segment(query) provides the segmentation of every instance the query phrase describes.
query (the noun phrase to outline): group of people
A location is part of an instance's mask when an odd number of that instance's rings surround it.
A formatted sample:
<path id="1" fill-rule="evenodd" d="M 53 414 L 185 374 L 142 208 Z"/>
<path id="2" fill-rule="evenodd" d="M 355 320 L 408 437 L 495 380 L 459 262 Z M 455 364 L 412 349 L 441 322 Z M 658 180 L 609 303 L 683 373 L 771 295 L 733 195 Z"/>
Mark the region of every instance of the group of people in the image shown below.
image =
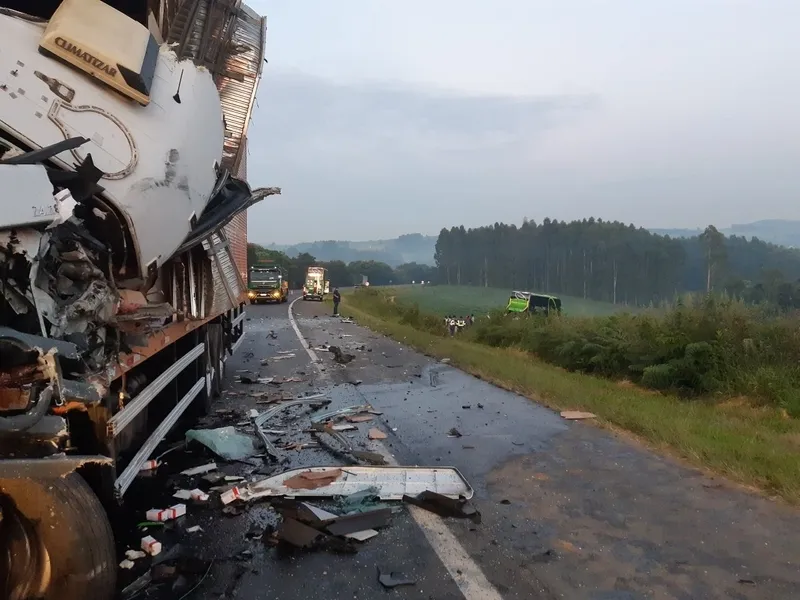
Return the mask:
<path id="1" fill-rule="evenodd" d="M 463 331 L 464 328 L 471 325 L 475 322 L 474 314 L 469 314 L 471 315 L 457 317 L 453 315 L 447 316 L 444 319 L 445 324 L 451 336 L 453 336 L 457 333 Z"/>

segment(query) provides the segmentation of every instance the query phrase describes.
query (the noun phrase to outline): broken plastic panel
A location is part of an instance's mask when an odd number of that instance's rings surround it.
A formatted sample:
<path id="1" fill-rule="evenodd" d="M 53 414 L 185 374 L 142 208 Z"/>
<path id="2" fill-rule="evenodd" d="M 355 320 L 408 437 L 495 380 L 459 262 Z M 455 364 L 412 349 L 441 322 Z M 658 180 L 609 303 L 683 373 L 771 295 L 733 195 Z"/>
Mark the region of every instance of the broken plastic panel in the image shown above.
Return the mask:
<path id="1" fill-rule="evenodd" d="M 293 469 L 240 488 L 241 498 L 247 500 L 269 496 L 308 497 L 322 497 L 347 496 L 373 487 L 381 500 L 401 500 L 404 495 L 415 496 L 427 490 L 446 496 L 454 498 L 462 497 L 468 499 L 473 496 L 474 490 L 459 471 L 454 467 L 357 466 L 351 467 L 317 467 Z M 287 487 L 285 481 L 306 474 L 311 474 L 318 479 L 323 478 L 326 472 L 337 478 L 332 481 L 313 489 L 299 489 Z"/>

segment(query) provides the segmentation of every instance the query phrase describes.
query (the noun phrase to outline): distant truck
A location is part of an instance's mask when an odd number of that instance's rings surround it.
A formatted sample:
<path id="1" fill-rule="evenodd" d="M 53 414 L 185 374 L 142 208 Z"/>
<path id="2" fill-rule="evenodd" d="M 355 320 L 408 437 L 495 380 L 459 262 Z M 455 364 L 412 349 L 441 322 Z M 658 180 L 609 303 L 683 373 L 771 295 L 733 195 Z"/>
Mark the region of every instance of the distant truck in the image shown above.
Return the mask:
<path id="1" fill-rule="evenodd" d="M 266 303 L 283 303 L 288 301 L 288 283 L 285 270 L 281 267 L 276 265 L 257 265 L 251 267 L 249 271 L 248 292 L 248 297 L 251 303 L 255 304 Z"/>
<path id="2" fill-rule="evenodd" d="M 303 300 L 316 300 L 323 301 L 326 294 L 330 293 L 330 283 L 328 279 L 327 271 L 324 267 L 314 266 L 310 266 L 307 271 L 305 284 L 303 288 Z"/>

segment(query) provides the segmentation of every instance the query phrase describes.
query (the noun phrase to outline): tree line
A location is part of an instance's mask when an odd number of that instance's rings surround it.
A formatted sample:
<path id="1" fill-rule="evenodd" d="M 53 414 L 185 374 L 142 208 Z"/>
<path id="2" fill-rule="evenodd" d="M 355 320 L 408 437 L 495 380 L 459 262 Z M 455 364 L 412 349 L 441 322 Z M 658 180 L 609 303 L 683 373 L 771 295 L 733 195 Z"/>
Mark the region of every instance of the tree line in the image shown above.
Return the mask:
<path id="1" fill-rule="evenodd" d="M 438 282 L 445 284 L 499 287 L 574 296 L 615 303 L 645 305 L 670 301 L 683 292 L 725 292 L 751 302 L 774 301 L 782 298 L 785 304 L 800 303 L 800 251 L 738 236 L 726 237 L 713 226 L 708 226 L 701 235 L 689 238 L 672 238 L 619 222 L 591 218 L 569 222 L 546 219 L 541 223 L 525 220 L 521 226 L 501 224 L 469 229 L 462 226 L 442 229 L 436 242 L 435 255 Z"/>
<path id="2" fill-rule="evenodd" d="M 289 285 L 295 289 L 303 286 L 308 267 L 314 265 L 325 267 L 328 271 L 328 276 L 332 286 L 347 287 L 361 283 L 362 276 L 366 276 L 371 285 L 380 285 L 403 284 L 423 281 L 430 281 L 438 274 L 435 267 L 412 262 L 393 267 L 384 262 L 372 260 L 358 260 L 347 263 L 341 260 L 319 261 L 311 253 L 303 252 L 292 258 L 281 251 L 266 248 L 257 244 L 249 243 L 247 256 L 248 266 L 263 264 L 267 261 L 284 268 L 288 274 Z"/>

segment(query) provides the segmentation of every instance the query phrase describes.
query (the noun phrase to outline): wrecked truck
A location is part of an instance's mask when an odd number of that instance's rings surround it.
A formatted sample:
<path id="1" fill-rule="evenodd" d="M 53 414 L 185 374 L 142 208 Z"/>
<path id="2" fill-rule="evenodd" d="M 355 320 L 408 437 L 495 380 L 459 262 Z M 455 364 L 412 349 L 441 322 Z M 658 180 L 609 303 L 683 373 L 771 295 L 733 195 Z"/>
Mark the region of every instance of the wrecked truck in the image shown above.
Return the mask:
<path id="1" fill-rule="evenodd" d="M 247 290 L 245 209 L 280 189 L 251 189 L 246 180 L 246 134 L 264 61 L 265 19 L 237 0 L 51 0 L 40 2 L 0 1 L 0 363 L 0 598 L 108 599 L 114 595 L 117 563 L 111 518 L 145 462 L 179 418 L 190 410 L 205 411 L 221 386 L 226 358 L 242 343 Z"/>

